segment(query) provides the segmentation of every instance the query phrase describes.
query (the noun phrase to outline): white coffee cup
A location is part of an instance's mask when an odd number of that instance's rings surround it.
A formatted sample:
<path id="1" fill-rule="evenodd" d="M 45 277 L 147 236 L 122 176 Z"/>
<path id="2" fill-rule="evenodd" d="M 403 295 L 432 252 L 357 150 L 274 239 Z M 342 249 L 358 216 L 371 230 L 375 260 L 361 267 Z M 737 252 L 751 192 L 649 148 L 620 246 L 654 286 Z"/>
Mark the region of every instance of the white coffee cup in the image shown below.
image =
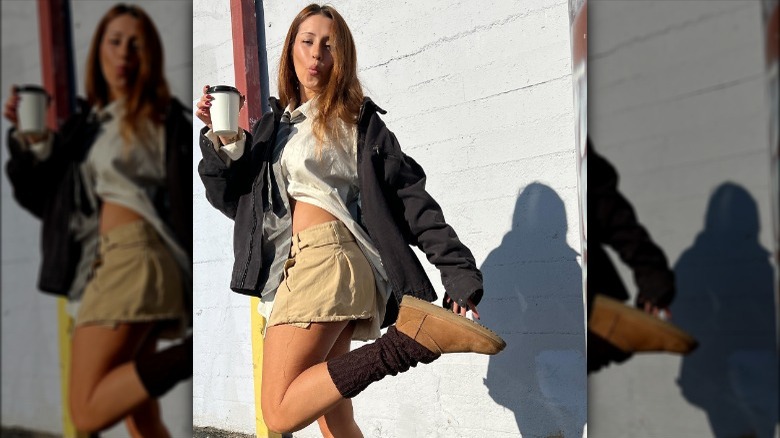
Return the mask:
<path id="1" fill-rule="evenodd" d="M 49 100 L 48 94 L 42 87 L 33 85 L 25 85 L 17 87 L 17 91 L 20 98 L 17 112 L 18 116 L 18 132 L 22 134 L 41 134 L 46 132 L 46 113 Z"/>
<path id="2" fill-rule="evenodd" d="M 208 88 L 207 93 L 213 97 L 211 103 L 210 112 L 212 123 L 212 129 L 216 135 L 220 136 L 231 137 L 238 133 L 238 117 L 240 106 L 240 92 L 234 87 L 226 85 L 217 85 Z"/>

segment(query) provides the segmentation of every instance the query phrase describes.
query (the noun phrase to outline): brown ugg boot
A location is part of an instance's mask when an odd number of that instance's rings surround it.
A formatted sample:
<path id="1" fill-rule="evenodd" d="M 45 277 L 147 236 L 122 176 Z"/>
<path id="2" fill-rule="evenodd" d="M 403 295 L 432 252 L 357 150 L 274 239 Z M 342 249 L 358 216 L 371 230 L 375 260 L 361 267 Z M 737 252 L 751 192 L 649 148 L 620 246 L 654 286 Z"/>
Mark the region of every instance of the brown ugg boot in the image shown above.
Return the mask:
<path id="1" fill-rule="evenodd" d="M 430 350 L 439 354 L 445 353 L 470 352 L 493 355 L 503 350 L 506 345 L 505 341 L 494 332 L 475 322 L 426 301 L 405 295 L 401 302 L 396 327 L 398 331 L 405 334 Z"/>
<path id="2" fill-rule="evenodd" d="M 694 350 L 698 344 L 694 338 L 676 326 L 607 296 L 598 294 L 594 299 L 590 317 L 588 321 L 588 331 L 594 333 L 626 353 L 662 351 L 681 354 L 687 354 Z"/>
<path id="3" fill-rule="evenodd" d="M 465 352 L 474 352 L 486 354 L 495 354 L 503 349 L 506 344 L 498 335 L 474 322 L 425 301 L 406 296 L 402 300 L 396 325 L 389 327 L 386 333 L 374 342 L 327 361 L 327 368 L 332 380 L 342 396 L 346 398 L 354 397 L 371 384 L 389 375 L 395 375 L 421 363 L 429 363 L 441 356 L 442 353 Z"/>

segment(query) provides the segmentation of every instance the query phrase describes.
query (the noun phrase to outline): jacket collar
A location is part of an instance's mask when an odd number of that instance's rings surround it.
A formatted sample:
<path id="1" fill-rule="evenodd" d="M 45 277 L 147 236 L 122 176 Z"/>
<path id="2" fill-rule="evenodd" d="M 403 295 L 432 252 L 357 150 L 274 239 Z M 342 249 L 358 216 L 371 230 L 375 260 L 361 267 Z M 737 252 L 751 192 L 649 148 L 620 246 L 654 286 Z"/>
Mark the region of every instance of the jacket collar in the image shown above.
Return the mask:
<path id="1" fill-rule="evenodd" d="M 268 141 L 272 136 L 274 129 L 277 125 L 283 114 L 284 110 L 279 101 L 276 97 L 270 97 L 269 102 L 271 110 L 274 116 L 273 118 L 265 118 L 263 122 L 258 124 L 255 130 L 253 143 Z M 358 126 L 369 120 L 374 113 L 386 114 L 386 111 L 373 102 L 371 98 L 366 96 L 363 99 L 358 116 Z"/>
<path id="2" fill-rule="evenodd" d="M 370 97 L 366 96 L 363 100 L 358 116 L 358 126 L 364 121 L 364 117 L 369 118 L 373 113 L 377 112 L 381 114 L 386 114 L 386 111 L 373 102 Z"/>
<path id="3" fill-rule="evenodd" d="M 358 116 L 358 124 L 364 117 L 369 117 L 373 112 L 377 112 L 381 114 L 386 114 L 386 111 L 377 105 L 370 97 L 366 96 L 363 99 Z M 276 97 L 269 97 L 269 103 L 272 110 L 276 117 L 281 117 L 284 111 L 279 101 Z"/>
<path id="4" fill-rule="evenodd" d="M 270 139 L 273 134 L 275 129 L 278 125 L 284 110 L 281 106 L 279 100 L 274 97 L 269 97 L 268 101 L 270 106 L 273 117 L 269 117 L 267 113 L 263 115 L 261 119 L 252 127 L 253 145 L 270 140 Z"/>
<path id="5" fill-rule="evenodd" d="M 278 98 L 271 96 L 273 97 L 269 97 L 268 101 L 271 109 L 275 116 L 279 117 L 280 118 L 284 112 L 284 108 L 282 107 L 280 102 Z"/>

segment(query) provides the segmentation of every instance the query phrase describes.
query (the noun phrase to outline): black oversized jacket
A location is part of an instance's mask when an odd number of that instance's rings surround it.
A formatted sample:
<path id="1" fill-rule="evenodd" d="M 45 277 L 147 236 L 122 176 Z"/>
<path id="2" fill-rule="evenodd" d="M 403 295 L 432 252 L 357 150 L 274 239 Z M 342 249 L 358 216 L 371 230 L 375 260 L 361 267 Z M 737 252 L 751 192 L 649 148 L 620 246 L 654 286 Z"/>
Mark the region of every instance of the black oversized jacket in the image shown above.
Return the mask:
<path id="1" fill-rule="evenodd" d="M 83 193 L 76 194 L 78 167 L 85 160 L 100 125 L 90 118 L 90 108 L 85 101 L 80 101 L 77 110 L 63 125 L 55 135 L 51 155 L 44 161 L 40 161 L 30 152 L 24 149 L 13 136 L 13 127 L 8 134 L 8 144 L 10 155 L 6 170 L 13 189 L 13 195 L 20 205 L 42 221 L 41 243 L 42 259 L 37 287 L 42 291 L 65 296 L 69 293 L 81 255 L 81 244 L 75 240 L 69 224 L 72 214 L 79 205 L 87 215 L 97 213 L 90 210 L 89 203 L 78 199 Z M 158 191 L 153 202 L 157 213 L 170 228 L 178 242 L 192 259 L 192 228 L 191 123 L 188 110 L 177 100 L 172 99 L 165 117 L 166 164 L 166 185 Z"/>
<path id="2" fill-rule="evenodd" d="M 414 160 L 403 153 L 394 134 L 387 127 L 378 115 L 385 112 L 366 97 L 361 108 L 358 121 L 357 167 L 361 199 L 363 225 L 379 252 L 396 300 L 389 300 L 384 325 L 392 323 L 397 315 L 397 305 L 406 293 L 429 301 L 436 300 L 436 293 L 421 264 L 409 245 L 416 245 L 440 271 L 445 292 L 462 306 L 470 299 L 477 305 L 483 294 L 482 276 L 469 249 L 461 243 L 453 229 L 446 223 L 440 207 L 425 189 L 426 177 L 424 171 Z M 264 197 L 273 181 L 267 177 L 270 159 L 283 110 L 276 99 L 270 98 L 271 110 L 256 123 L 247 139 L 243 156 L 226 166 L 202 131 L 199 142 L 203 156 L 198 168 L 209 202 L 234 221 L 234 250 L 235 258 L 230 288 L 236 292 L 259 297 L 269 278 L 269 262 L 262 263 L 262 254 L 280 254 L 263 246 L 271 243 L 263 237 L 263 224 L 278 221 L 277 215 L 290 215 L 287 211 L 275 212 Z"/>
<path id="3" fill-rule="evenodd" d="M 668 307 L 675 295 L 674 274 L 670 269 L 663 250 L 654 243 L 646 229 L 639 223 L 633 208 L 629 202 L 618 190 L 618 174 L 612 165 L 595 151 L 588 139 L 588 221 L 589 225 L 588 248 L 588 282 L 587 286 L 588 310 L 595 294 L 604 294 L 624 301 L 628 299 L 629 295 L 616 270 L 603 246 L 610 246 L 633 271 L 634 277 L 638 290 L 636 303 L 640 308 L 646 302 L 659 307 Z"/>

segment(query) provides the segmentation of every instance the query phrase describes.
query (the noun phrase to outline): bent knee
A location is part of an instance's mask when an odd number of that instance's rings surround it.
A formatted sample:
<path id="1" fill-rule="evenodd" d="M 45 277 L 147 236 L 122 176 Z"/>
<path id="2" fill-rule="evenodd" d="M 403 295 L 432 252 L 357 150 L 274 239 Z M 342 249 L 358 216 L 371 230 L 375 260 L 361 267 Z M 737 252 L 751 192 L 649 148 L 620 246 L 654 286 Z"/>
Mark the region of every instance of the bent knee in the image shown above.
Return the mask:
<path id="1" fill-rule="evenodd" d="M 307 424 L 302 424 L 291 421 L 291 415 L 290 415 L 277 406 L 270 406 L 262 405 L 262 413 L 264 421 L 269 430 L 282 434 L 295 432 L 307 426 Z"/>
<path id="2" fill-rule="evenodd" d="M 285 421 L 284 416 L 276 413 L 268 412 L 265 410 L 263 410 L 263 418 L 265 423 L 269 430 L 282 434 L 289 433 L 293 432 L 292 427 L 289 421 Z"/>
<path id="3" fill-rule="evenodd" d="M 99 421 L 100 419 L 86 408 L 84 407 L 71 406 L 70 413 L 74 427 L 77 431 L 90 434 L 101 431 L 103 429 L 108 425 L 103 422 Z"/>
<path id="4" fill-rule="evenodd" d="M 269 403 L 262 403 L 261 407 L 263 419 L 269 430 L 279 433 L 290 433 L 288 429 L 290 425 L 288 421 L 285 421 L 285 416 L 281 413 L 279 408 Z"/>
<path id="5" fill-rule="evenodd" d="M 91 404 L 87 402 L 81 402 L 71 399 L 69 404 L 71 419 L 76 430 L 80 432 L 91 433 L 98 432 L 107 428 L 122 419 L 113 419 L 108 416 L 106 412 L 102 410 L 100 406 L 95 404 Z"/>
<path id="6" fill-rule="evenodd" d="M 285 416 L 279 403 L 272 401 L 272 398 L 265 391 L 261 391 L 261 408 L 263 420 L 269 429 L 277 433 L 288 433 L 289 421 L 285 421 Z"/>

